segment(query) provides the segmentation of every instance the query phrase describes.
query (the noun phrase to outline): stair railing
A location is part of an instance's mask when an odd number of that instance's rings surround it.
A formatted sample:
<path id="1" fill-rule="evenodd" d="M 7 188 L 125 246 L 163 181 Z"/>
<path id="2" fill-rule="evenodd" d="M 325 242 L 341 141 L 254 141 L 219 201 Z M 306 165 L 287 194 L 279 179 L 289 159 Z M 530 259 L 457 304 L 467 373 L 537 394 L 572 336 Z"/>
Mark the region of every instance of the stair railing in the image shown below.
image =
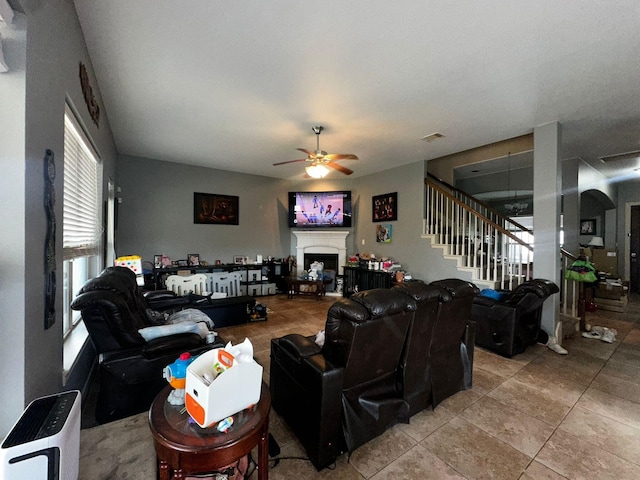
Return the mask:
<path id="1" fill-rule="evenodd" d="M 425 179 L 427 205 L 423 232 L 428 235 L 434 235 L 437 243 L 447 245 L 450 254 L 462 257 L 464 266 L 473 268 L 477 280 L 489 282 L 496 288 L 509 289 L 530 278 L 532 273 L 533 247 L 524 238 L 532 237 L 531 231 L 501 215 L 482 202 L 434 177 L 430 176 Z"/>
<path id="2" fill-rule="evenodd" d="M 425 180 L 427 205 L 424 226 L 424 234 L 434 235 L 437 243 L 447 245 L 450 254 L 463 256 L 465 265 L 477 269 L 477 280 L 487 280 L 496 283 L 497 287 L 510 289 L 522 281 L 532 277 L 533 243 L 533 232 L 512 219 L 503 215 L 484 202 L 428 173 Z M 560 298 L 561 314 L 568 318 L 579 319 L 581 328 L 585 325 L 585 304 L 584 285 L 579 282 L 565 279 L 565 272 L 578 257 L 561 248 L 561 275 Z"/>

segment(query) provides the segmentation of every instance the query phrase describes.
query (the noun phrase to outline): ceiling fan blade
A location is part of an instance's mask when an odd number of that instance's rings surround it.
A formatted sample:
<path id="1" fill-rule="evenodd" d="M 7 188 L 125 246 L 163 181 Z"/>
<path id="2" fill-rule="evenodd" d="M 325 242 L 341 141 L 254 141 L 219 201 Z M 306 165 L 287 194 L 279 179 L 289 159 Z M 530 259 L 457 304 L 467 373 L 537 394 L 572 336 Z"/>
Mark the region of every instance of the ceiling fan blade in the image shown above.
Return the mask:
<path id="1" fill-rule="evenodd" d="M 347 175 L 352 175 L 353 171 L 339 164 L 330 161 L 326 163 L 326 165 L 335 169 Z"/>
<path id="2" fill-rule="evenodd" d="M 316 157 L 316 153 L 307 149 L 302 148 L 298 148 L 296 149 L 305 153 L 311 157 Z"/>
<path id="3" fill-rule="evenodd" d="M 306 159 L 297 159 L 295 160 L 286 161 L 282 162 L 274 163 L 273 166 L 276 166 L 286 164 L 301 162 L 304 162 L 308 160 Z"/>
<path id="4" fill-rule="evenodd" d="M 359 159 L 356 155 L 352 154 L 328 154 L 324 156 L 326 157 L 325 158 L 329 160 L 357 160 Z"/>

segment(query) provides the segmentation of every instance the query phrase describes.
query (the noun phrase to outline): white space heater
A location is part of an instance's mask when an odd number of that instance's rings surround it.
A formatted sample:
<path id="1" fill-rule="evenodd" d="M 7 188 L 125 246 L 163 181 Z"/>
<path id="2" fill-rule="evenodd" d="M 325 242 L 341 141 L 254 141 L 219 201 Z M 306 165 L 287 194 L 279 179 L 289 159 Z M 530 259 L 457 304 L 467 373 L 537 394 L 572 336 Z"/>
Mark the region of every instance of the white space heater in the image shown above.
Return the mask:
<path id="1" fill-rule="evenodd" d="M 33 400 L 27 407 L 18 421 L 4 440 L 0 449 L 0 480 L 77 480 L 79 471 L 79 456 L 81 409 L 81 396 L 79 391 L 69 391 Z"/>

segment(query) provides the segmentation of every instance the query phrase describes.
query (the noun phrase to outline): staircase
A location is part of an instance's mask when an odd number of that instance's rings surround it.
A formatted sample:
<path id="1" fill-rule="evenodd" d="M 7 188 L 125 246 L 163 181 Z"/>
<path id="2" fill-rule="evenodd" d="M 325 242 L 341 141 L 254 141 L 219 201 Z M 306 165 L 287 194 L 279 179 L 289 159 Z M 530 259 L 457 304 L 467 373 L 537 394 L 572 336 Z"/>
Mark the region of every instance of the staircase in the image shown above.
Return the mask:
<path id="1" fill-rule="evenodd" d="M 430 240 L 432 248 L 440 249 L 444 259 L 455 262 L 459 271 L 471 273 L 472 280 L 479 288 L 502 289 L 511 290 L 520 283 L 533 278 L 533 231 L 497 211 L 485 203 L 430 174 L 425 178 L 426 192 L 426 211 L 422 237 Z M 571 323 L 570 329 L 573 333 L 578 318 L 584 323 L 584 305 L 579 302 L 581 289 L 577 282 L 563 280 L 561 287 L 561 320 Z M 568 252 L 562 250 L 562 279 L 566 270 L 576 258 Z"/>

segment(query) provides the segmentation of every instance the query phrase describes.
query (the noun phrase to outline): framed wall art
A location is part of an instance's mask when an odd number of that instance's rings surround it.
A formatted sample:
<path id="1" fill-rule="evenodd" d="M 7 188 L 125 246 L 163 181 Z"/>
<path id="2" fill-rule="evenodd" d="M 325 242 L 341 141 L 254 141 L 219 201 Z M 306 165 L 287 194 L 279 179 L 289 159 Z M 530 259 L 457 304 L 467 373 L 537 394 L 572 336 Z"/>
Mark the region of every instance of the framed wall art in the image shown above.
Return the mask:
<path id="1" fill-rule="evenodd" d="M 380 224 L 376 226 L 376 243 L 391 243 L 392 239 L 392 224 Z"/>
<path id="2" fill-rule="evenodd" d="M 581 219 L 580 222 L 580 235 L 595 235 L 596 233 L 596 220 L 594 219 Z"/>
<path id="3" fill-rule="evenodd" d="M 239 196 L 211 194 L 206 193 L 194 192 L 194 223 L 199 224 L 214 224 L 235 225 L 239 224 L 238 212 L 239 212 Z"/>
<path id="4" fill-rule="evenodd" d="M 394 221 L 397 220 L 397 192 L 380 195 L 372 197 L 372 222 Z"/>

